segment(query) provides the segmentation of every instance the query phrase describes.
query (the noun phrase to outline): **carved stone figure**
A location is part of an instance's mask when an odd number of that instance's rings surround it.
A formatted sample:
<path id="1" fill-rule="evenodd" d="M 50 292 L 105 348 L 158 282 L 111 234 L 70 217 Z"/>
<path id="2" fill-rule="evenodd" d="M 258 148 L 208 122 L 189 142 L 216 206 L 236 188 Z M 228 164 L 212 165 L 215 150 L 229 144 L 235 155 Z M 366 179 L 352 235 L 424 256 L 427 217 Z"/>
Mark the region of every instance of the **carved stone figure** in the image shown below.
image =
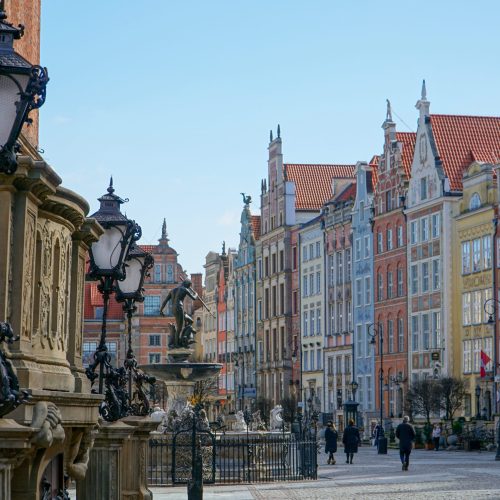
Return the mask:
<path id="1" fill-rule="evenodd" d="M 32 427 L 41 429 L 32 437 L 32 443 L 41 448 L 47 448 L 55 444 L 64 442 L 65 433 L 61 423 L 61 413 L 57 406 L 53 402 L 39 401 L 34 408 L 31 426 Z"/>
<path id="2" fill-rule="evenodd" d="M 93 429 L 88 427 L 80 431 L 73 430 L 65 453 L 66 469 L 69 476 L 76 480 L 84 480 L 88 466 L 90 451 L 92 449 L 95 437 L 95 433 Z"/>
<path id="3" fill-rule="evenodd" d="M 247 431 L 247 425 L 244 418 L 244 412 L 240 410 L 235 415 L 236 421 L 234 425 L 233 424 L 233 429 L 234 431 L 245 432 Z"/>
<path id="4" fill-rule="evenodd" d="M 277 405 L 271 410 L 270 415 L 270 426 L 271 430 L 280 430 L 283 428 L 284 422 L 282 417 L 283 409 L 281 405 Z"/>

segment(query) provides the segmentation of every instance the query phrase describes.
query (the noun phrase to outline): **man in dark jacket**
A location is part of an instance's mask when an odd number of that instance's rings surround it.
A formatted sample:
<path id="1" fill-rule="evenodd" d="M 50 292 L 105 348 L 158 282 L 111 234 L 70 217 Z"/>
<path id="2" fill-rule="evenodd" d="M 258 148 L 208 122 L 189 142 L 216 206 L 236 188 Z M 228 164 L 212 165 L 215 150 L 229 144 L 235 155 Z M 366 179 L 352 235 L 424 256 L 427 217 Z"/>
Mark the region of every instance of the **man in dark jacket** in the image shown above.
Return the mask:
<path id="1" fill-rule="evenodd" d="M 354 426 L 354 421 L 350 418 L 348 425 L 345 429 L 343 433 L 343 442 L 346 455 L 346 463 L 353 464 L 353 458 L 355 452 L 356 454 L 358 450 L 358 446 L 361 442 L 358 428 Z"/>
<path id="2" fill-rule="evenodd" d="M 334 453 L 336 453 L 337 449 L 337 444 L 338 434 L 335 426 L 332 421 L 328 421 L 326 430 L 325 431 L 325 452 L 329 453 L 328 462 L 326 463 L 334 465 L 336 462 L 334 457 Z"/>
<path id="3" fill-rule="evenodd" d="M 407 471 L 409 466 L 409 458 L 412 448 L 412 444 L 415 438 L 415 431 L 412 425 L 409 424 L 409 419 L 408 415 L 403 417 L 403 422 L 399 424 L 396 430 L 396 436 L 399 440 L 400 456 L 403 471 Z"/>

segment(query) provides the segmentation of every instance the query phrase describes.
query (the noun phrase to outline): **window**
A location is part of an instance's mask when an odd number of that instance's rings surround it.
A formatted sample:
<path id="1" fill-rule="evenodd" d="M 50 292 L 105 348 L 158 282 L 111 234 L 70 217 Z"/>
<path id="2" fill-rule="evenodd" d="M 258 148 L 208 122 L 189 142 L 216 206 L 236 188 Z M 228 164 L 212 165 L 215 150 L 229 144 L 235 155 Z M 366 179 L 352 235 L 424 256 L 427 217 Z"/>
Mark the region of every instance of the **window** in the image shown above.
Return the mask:
<path id="1" fill-rule="evenodd" d="M 343 304 L 340 302 L 338 302 L 337 305 L 337 315 L 338 327 L 337 331 L 342 333 L 344 324 L 343 323 Z"/>
<path id="2" fill-rule="evenodd" d="M 328 265 L 329 269 L 328 274 L 329 285 L 331 286 L 334 285 L 334 259 L 334 255 L 329 255 L 328 258 Z"/>
<path id="3" fill-rule="evenodd" d="M 308 280 L 307 275 L 305 275 L 302 277 L 303 285 L 303 297 L 307 297 L 308 295 Z"/>
<path id="4" fill-rule="evenodd" d="M 315 244 L 311 243 L 309 245 L 309 259 L 314 259 L 314 245 Z"/>
<path id="5" fill-rule="evenodd" d="M 303 314 L 303 336 L 308 336 L 308 313 L 306 310 Z"/>
<path id="6" fill-rule="evenodd" d="M 418 323 L 419 323 L 417 314 L 411 317 L 412 333 L 412 350 L 414 351 L 418 351 L 419 347 L 419 332 Z"/>
<path id="7" fill-rule="evenodd" d="M 269 258 L 270 257 L 266 256 L 264 258 L 264 275 L 265 277 L 269 276 Z"/>
<path id="8" fill-rule="evenodd" d="M 361 278 L 357 278 L 355 282 L 356 303 L 357 307 L 358 306 L 362 305 L 362 282 Z"/>
<path id="9" fill-rule="evenodd" d="M 412 265 L 411 268 L 411 293 L 414 295 L 418 293 L 418 265 Z"/>
<path id="10" fill-rule="evenodd" d="M 493 365 L 492 366 L 493 352 L 493 342 L 491 337 L 485 337 L 487 338 L 483 338 L 483 350 L 485 353 L 490 359 L 490 361 L 486 364 L 485 369 L 487 371 L 492 371 Z"/>
<path id="11" fill-rule="evenodd" d="M 314 295 L 315 294 L 314 289 L 314 273 L 311 273 L 309 276 L 309 283 L 310 295 Z"/>
<path id="12" fill-rule="evenodd" d="M 416 244 L 418 241 L 418 221 L 411 221 L 410 226 L 410 240 L 411 244 Z"/>
<path id="13" fill-rule="evenodd" d="M 150 335 L 149 338 L 149 346 L 161 346 L 161 336 L 159 335 Z"/>
<path id="14" fill-rule="evenodd" d="M 161 355 L 160 353 L 149 353 L 149 363 L 151 364 L 155 364 L 160 363 L 160 359 Z"/>
<path id="15" fill-rule="evenodd" d="M 362 326 L 363 325 L 360 324 L 356 325 L 356 348 L 357 352 L 356 353 L 356 357 L 359 358 L 364 356 L 363 351 L 363 344 L 364 346 L 362 335 Z"/>
<path id="16" fill-rule="evenodd" d="M 322 368 L 322 351 L 321 349 L 317 349 L 316 352 L 317 359 L 316 360 L 316 364 L 317 370 L 321 370 Z"/>
<path id="17" fill-rule="evenodd" d="M 440 263 L 439 259 L 434 259 L 432 262 L 432 282 L 433 290 L 439 290 L 440 288 L 440 278 L 439 263 Z"/>
<path id="18" fill-rule="evenodd" d="M 480 290 L 472 292 L 472 323 L 477 324 L 481 323 L 482 319 L 482 313 L 481 315 L 482 307 L 482 294 Z"/>
<path id="19" fill-rule="evenodd" d="M 470 210 L 474 210 L 480 208 L 481 204 L 481 200 L 479 195 L 476 191 L 470 198 L 469 207 Z"/>
<path id="20" fill-rule="evenodd" d="M 398 295 L 399 297 L 403 296 L 404 292 L 403 287 L 403 269 L 400 267 L 398 267 L 397 272 L 397 279 Z"/>
<path id="21" fill-rule="evenodd" d="M 427 241 L 429 238 L 429 221 L 427 217 L 421 219 L 421 241 Z"/>
<path id="22" fill-rule="evenodd" d="M 360 221 L 364 221 L 364 203 L 365 202 L 361 201 L 359 207 L 359 217 Z"/>
<path id="23" fill-rule="evenodd" d="M 471 373 L 472 371 L 472 359 L 471 352 L 472 344 L 471 340 L 467 340 L 463 341 L 463 372 L 466 373 Z"/>
<path id="24" fill-rule="evenodd" d="M 428 314 L 422 314 L 422 331 L 423 339 L 422 346 L 424 350 L 428 350 L 430 346 L 429 343 L 430 339 L 429 316 Z"/>
<path id="25" fill-rule="evenodd" d="M 342 284 L 343 282 L 343 257 L 341 252 L 337 252 L 336 256 L 337 266 L 337 284 Z"/>
<path id="26" fill-rule="evenodd" d="M 467 274 L 471 272 L 470 251 L 470 241 L 467 241 L 462 243 L 462 274 Z"/>
<path id="27" fill-rule="evenodd" d="M 484 307 L 484 305 L 487 301 L 491 299 L 492 297 L 493 292 L 491 288 L 486 288 L 488 289 L 484 289 L 483 306 L 483 322 L 487 324 L 489 317 L 489 312 L 491 312 L 491 308 L 488 308 L 488 306 Z"/>
<path id="28" fill-rule="evenodd" d="M 388 229 L 387 232 L 386 236 L 387 240 L 387 249 L 388 251 L 393 249 L 393 248 L 392 229 Z"/>
<path id="29" fill-rule="evenodd" d="M 483 269 L 487 269 L 491 268 L 492 263 L 491 244 L 491 238 L 489 235 L 483 237 Z"/>
<path id="30" fill-rule="evenodd" d="M 284 315 L 285 313 L 285 292 L 284 283 L 281 283 L 279 287 L 279 305 L 280 315 Z"/>
<path id="31" fill-rule="evenodd" d="M 404 327 L 403 318 L 399 316 L 398 321 L 398 351 L 403 353 L 404 349 Z"/>
<path id="32" fill-rule="evenodd" d="M 258 278 L 259 280 L 262 279 L 262 260 L 260 257 L 258 260 Z"/>
<path id="33" fill-rule="evenodd" d="M 321 308 L 318 307 L 316 313 L 316 335 L 321 335 Z"/>
<path id="34" fill-rule="evenodd" d="M 317 271 L 316 274 L 316 293 L 319 294 L 321 293 L 321 275 L 320 271 Z"/>
<path id="35" fill-rule="evenodd" d="M 303 365 L 304 371 L 308 371 L 309 369 L 309 362 L 308 364 L 309 359 L 308 355 L 308 351 L 304 351 L 304 356 L 303 360 L 304 366 Z"/>
<path id="36" fill-rule="evenodd" d="M 480 271 L 481 265 L 481 240 L 482 239 L 478 238 L 472 241 L 472 264 L 473 272 L 475 272 Z"/>
<path id="37" fill-rule="evenodd" d="M 464 326 L 472 324 L 471 323 L 471 292 L 467 292 L 463 294 L 463 303 L 462 307 L 463 317 L 463 324 Z"/>
<path id="38" fill-rule="evenodd" d="M 432 215 L 432 238 L 438 238 L 440 235 L 440 213 L 436 213 Z"/>
<path id="39" fill-rule="evenodd" d="M 167 283 L 174 283 L 174 271 L 173 266 L 172 264 L 168 264 L 167 267 Z"/>
<path id="40" fill-rule="evenodd" d="M 161 282 L 161 266 L 160 264 L 156 264 L 154 267 L 154 282 L 159 283 L 157 282 Z"/>
<path id="41" fill-rule="evenodd" d="M 379 254 L 383 252 L 383 237 L 381 232 L 378 232 L 377 235 L 377 251 Z"/>
<path id="42" fill-rule="evenodd" d="M 349 248 L 345 250 L 346 268 L 346 276 L 345 281 L 350 283 L 351 279 L 351 249 Z"/>
<path id="43" fill-rule="evenodd" d="M 472 342 L 473 350 L 473 372 L 479 372 L 480 368 L 480 359 L 481 343 L 481 339 L 479 338 L 477 339 L 473 339 L 473 344 Z"/>
<path id="44" fill-rule="evenodd" d="M 403 235 L 403 228 L 401 225 L 397 227 L 397 246 L 400 247 L 404 246 Z"/>
<path id="45" fill-rule="evenodd" d="M 313 349 L 311 349 L 310 353 L 309 351 L 310 357 L 310 369 L 312 372 L 315 368 L 314 363 L 314 355 L 315 353 Z"/>
<path id="46" fill-rule="evenodd" d="M 420 179 L 420 199 L 423 200 L 427 199 L 427 179 L 428 178 L 424 177 Z"/>
<path id="47" fill-rule="evenodd" d="M 276 273 L 277 269 L 276 265 L 277 261 L 276 257 L 276 253 L 272 253 L 271 258 L 271 273 L 274 274 Z"/>
<path id="48" fill-rule="evenodd" d="M 365 279 L 365 305 L 367 305 L 371 304 L 371 278 L 370 276 L 366 276 Z"/>
<path id="49" fill-rule="evenodd" d="M 346 355 L 344 358 L 344 370 L 346 374 L 350 374 L 351 372 L 351 356 Z"/>
<path id="50" fill-rule="evenodd" d="M 369 235 L 366 235 L 364 238 L 364 256 L 365 258 L 369 258 L 370 254 L 371 244 Z"/>
<path id="51" fill-rule="evenodd" d="M 263 318 L 262 317 L 262 299 L 258 299 L 257 307 L 258 319 L 260 322 Z"/>
<path id="52" fill-rule="evenodd" d="M 315 312 L 316 311 L 312 310 L 310 312 L 310 336 L 314 336 L 315 334 Z"/>
<path id="53" fill-rule="evenodd" d="M 303 259 L 304 262 L 308 260 L 308 254 L 307 249 L 308 249 L 307 245 L 304 245 L 302 249 L 302 253 Z"/>
<path id="54" fill-rule="evenodd" d="M 393 274 L 390 270 L 387 274 L 387 297 L 388 299 L 393 298 Z"/>
<path id="55" fill-rule="evenodd" d="M 388 330 L 388 352 L 393 354 L 394 350 L 394 326 L 392 318 L 391 320 L 388 320 L 387 328 Z"/>
<path id="56" fill-rule="evenodd" d="M 392 210 L 392 191 L 387 191 L 386 194 L 386 210 L 387 212 Z"/>
<path id="57" fill-rule="evenodd" d="M 361 259 L 361 239 L 356 239 L 355 242 L 355 260 L 358 261 Z"/>
<path id="58" fill-rule="evenodd" d="M 377 297 L 378 301 L 384 300 L 383 299 L 383 280 L 382 275 L 383 274 L 379 273 L 377 275 Z"/>
<path id="59" fill-rule="evenodd" d="M 160 296 L 146 296 L 144 300 L 144 315 L 147 316 L 155 316 L 159 315 L 160 309 Z"/>
<path id="60" fill-rule="evenodd" d="M 316 242 L 316 258 L 322 257 L 321 256 L 321 249 L 320 242 Z"/>
<path id="61" fill-rule="evenodd" d="M 280 271 L 283 271 L 285 267 L 284 260 L 284 250 L 280 250 L 279 253 L 279 261 Z"/>
<path id="62" fill-rule="evenodd" d="M 93 356 L 95 352 L 97 349 L 97 342 L 83 342 L 82 363 L 84 367 L 87 366 L 93 362 Z"/>
<path id="63" fill-rule="evenodd" d="M 347 301 L 346 305 L 347 309 L 347 329 L 350 333 L 352 330 L 352 305 L 351 301 Z"/>
<path id="64" fill-rule="evenodd" d="M 422 292 L 428 292 L 429 290 L 429 263 L 427 262 L 423 262 L 422 265 Z"/>
<path id="65" fill-rule="evenodd" d="M 433 337 L 432 341 L 433 343 L 432 347 L 437 349 L 442 347 L 441 344 L 441 339 L 440 316 L 440 312 L 433 312 L 432 315 L 432 327 Z"/>

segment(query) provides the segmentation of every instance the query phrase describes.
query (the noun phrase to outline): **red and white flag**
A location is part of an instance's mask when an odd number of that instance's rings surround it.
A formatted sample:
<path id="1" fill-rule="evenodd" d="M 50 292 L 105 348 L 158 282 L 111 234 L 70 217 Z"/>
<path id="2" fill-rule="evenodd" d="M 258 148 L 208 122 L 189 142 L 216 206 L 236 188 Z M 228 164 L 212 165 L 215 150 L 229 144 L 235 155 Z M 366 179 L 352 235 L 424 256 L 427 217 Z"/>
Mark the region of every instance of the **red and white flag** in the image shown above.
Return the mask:
<path id="1" fill-rule="evenodd" d="M 481 350 L 480 354 L 481 358 L 480 375 L 481 379 L 482 378 L 486 377 L 486 367 L 491 360 L 491 359 L 485 352 Z"/>

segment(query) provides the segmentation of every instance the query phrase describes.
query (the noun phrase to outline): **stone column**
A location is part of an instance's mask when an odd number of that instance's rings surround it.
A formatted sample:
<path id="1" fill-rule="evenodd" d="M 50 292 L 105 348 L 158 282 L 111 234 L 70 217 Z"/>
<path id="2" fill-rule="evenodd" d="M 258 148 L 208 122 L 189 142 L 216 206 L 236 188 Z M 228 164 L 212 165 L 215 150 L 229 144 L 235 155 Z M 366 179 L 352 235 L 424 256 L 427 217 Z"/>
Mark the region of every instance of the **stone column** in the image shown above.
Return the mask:
<path id="1" fill-rule="evenodd" d="M 0 441 L 1 445 L 0 452 L 0 498 L 4 500 L 11 500 L 12 496 L 11 487 L 13 471 L 18 465 L 22 463 L 29 454 L 32 447 L 30 441 L 31 437 L 36 429 L 20 425 L 12 419 L 0 419 Z"/>
<path id="2" fill-rule="evenodd" d="M 122 498 L 125 500 L 152 500 L 153 496 L 151 492 L 148 488 L 147 475 L 148 461 L 149 439 L 150 432 L 156 429 L 158 422 L 154 422 L 149 416 L 145 417 L 126 417 L 123 422 L 135 428 L 134 433 L 128 441 L 124 444 L 122 465 L 123 483 Z"/>
<path id="3" fill-rule="evenodd" d="M 134 428 L 120 421 L 111 423 L 103 423 L 95 439 L 94 446 L 90 454 L 90 458 L 85 479 L 77 482 L 77 498 L 80 500 L 95 500 L 99 499 L 116 500 L 122 500 L 123 473 L 122 460 L 123 462 L 122 450 L 123 446 L 126 441 L 134 431 Z M 133 470 L 127 468 L 127 475 L 134 474 Z"/>

